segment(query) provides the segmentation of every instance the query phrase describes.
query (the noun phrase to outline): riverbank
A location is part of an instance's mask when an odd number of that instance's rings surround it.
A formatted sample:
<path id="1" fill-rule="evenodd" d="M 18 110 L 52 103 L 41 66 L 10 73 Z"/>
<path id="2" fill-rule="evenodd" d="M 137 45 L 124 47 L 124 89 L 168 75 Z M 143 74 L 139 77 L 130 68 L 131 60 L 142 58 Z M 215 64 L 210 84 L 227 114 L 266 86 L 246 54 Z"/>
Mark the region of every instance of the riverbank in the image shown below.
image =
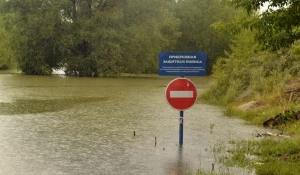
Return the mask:
<path id="1" fill-rule="evenodd" d="M 160 76 L 156 74 L 139 74 L 125 73 L 121 73 L 119 77 L 116 78 L 159 78 Z M 0 70 L 0 74 L 21 74 L 23 73 L 19 70 L 15 69 L 11 70 Z M 57 70 L 53 69 L 53 71 L 52 75 L 48 75 L 51 76 L 58 76 L 56 75 L 66 76 L 63 70 Z M 111 78 L 115 78 L 113 77 L 108 77 Z"/>
<path id="2" fill-rule="evenodd" d="M 227 155 L 217 158 L 227 166 L 237 166 L 253 170 L 258 175 L 267 175 L 271 174 L 276 175 L 297 175 L 300 171 L 299 165 L 300 159 L 300 123 L 299 118 L 295 120 L 282 123 L 275 126 L 270 125 L 268 128 L 276 129 L 276 133 L 257 133 L 257 139 L 236 141 L 231 141 L 222 151 Z M 248 98 L 247 96 L 248 92 L 240 93 L 244 95 L 236 97 L 233 103 L 223 103 L 216 104 L 223 106 L 225 115 L 245 120 L 247 124 L 251 125 L 262 126 L 265 121 L 278 115 L 282 115 L 286 121 L 288 120 L 287 112 L 300 110 L 300 100 L 299 96 L 300 88 L 300 78 L 294 78 L 294 79 L 286 82 L 278 93 L 271 93 L 264 96 L 259 96 Z M 203 102 L 212 104 L 206 91 L 201 94 Z M 251 101 L 255 105 L 245 108 L 241 107 Z"/>

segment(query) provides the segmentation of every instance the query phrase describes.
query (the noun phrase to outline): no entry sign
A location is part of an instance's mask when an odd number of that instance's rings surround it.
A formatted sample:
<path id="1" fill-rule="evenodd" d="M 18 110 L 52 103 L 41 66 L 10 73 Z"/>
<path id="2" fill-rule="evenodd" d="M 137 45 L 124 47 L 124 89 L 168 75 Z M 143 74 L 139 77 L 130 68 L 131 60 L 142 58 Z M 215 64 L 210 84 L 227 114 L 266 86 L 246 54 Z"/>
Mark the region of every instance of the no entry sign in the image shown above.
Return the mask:
<path id="1" fill-rule="evenodd" d="M 195 86 L 193 83 L 193 82 L 186 78 L 176 78 L 169 83 L 166 89 L 166 98 L 169 104 L 174 108 L 181 111 L 185 110 L 193 106 L 197 99 L 197 91 Z"/>

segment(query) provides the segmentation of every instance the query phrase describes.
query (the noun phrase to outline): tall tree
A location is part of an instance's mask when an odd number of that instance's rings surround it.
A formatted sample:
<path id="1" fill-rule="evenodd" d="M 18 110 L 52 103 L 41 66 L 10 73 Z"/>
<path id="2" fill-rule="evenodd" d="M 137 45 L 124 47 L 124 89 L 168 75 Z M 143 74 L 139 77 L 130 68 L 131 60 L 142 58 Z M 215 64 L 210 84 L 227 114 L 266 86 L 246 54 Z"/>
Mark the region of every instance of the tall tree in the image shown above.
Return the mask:
<path id="1" fill-rule="evenodd" d="M 180 34 L 178 31 L 180 23 L 178 19 L 176 19 L 172 11 L 172 6 L 175 6 L 175 1 L 163 0 L 128 0 L 126 6 L 123 7 L 124 15 L 125 36 L 123 46 L 122 46 L 126 52 L 124 52 L 124 57 L 123 61 L 126 68 L 125 71 L 132 73 L 157 73 L 158 65 L 158 53 L 164 50 L 174 50 L 174 46 Z"/>
<path id="2" fill-rule="evenodd" d="M 22 1 L 14 0 L 8 1 L 1 1 L 1 7 L 3 11 L 11 15 L 6 15 L 7 27 L 11 30 L 13 37 L 12 41 L 14 46 L 15 56 L 22 71 L 27 74 L 51 74 L 52 70 L 52 67 L 57 67 L 62 57 L 61 47 L 63 26 L 60 13 L 61 5 L 61 1 L 55 0 L 57 1 L 26 0 Z"/>
<path id="3" fill-rule="evenodd" d="M 0 16 L 0 70 L 9 69 L 15 67 L 15 63 L 14 56 L 11 43 L 11 36 L 9 32 L 5 27 L 3 17 Z"/>
<path id="4" fill-rule="evenodd" d="M 65 18 L 70 20 L 69 24 L 71 27 L 69 32 L 71 35 L 70 39 L 72 43 L 69 49 L 70 50 L 69 55 L 65 57 L 64 61 L 68 73 L 72 73 L 79 74 L 79 76 L 98 76 L 99 74 L 106 75 L 112 75 L 119 74 L 122 70 L 120 63 L 121 56 L 123 51 L 120 45 L 120 43 L 123 32 L 121 27 L 123 15 L 120 9 L 125 0 L 120 1 L 114 0 L 71 0 L 71 6 L 64 14 Z"/>
<path id="5" fill-rule="evenodd" d="M 13 34 L 15 37 L 15 48 L 17 60 L 22 71 L 27 74 L 51 74 L 53 68 L 61 66 L 65 67 L 68 73 L 73 73 L 82 76 L 96 76 L 100 73 L 106 74 L 119 71 L 119 64 L 122 52 L 119 42 L 121 33 L 120 26 L 122 23 L 122 15 L 120 7 L 124 1 L 112 0 L 21 0 L 0 0 L 2 11 L 6 14 L 12 13 L 15 17 L 7 19 L 11 28 L 15 29 Z"/>
<path id="6" fill-rule="evenodd" d="M 176 13 L 181 22 L 180 31 L 182 34 L 178 41 L 177 50 L 184 51 L 200 51 L 208 53 L 208 72 L 212 71 L 211 70 L 212 66 L 218 57 L 224 55 L 224 50 L 228 49 L 230 38 L 226 36 L 220 37 L 219 33 L 213 28 L 214 24 L 221 21 L 224 22 L 230 21 L 238 13 L 233 8 L 227 5 L 228 1 L 226 0 L 182 0 L 179 1 L 176 9 Z"/>
<path id="7" fill-rule="evenodd" d="M 232 3 L 237 7 L 241 7 L 246 9 L 249 14 L 256 13 L 264 5 L 269 4 L 267 10 L 258 15 L 258 17 L 252 20 L 245 22 L 245 26 L 252 28 L 259 29 L 256 35 L 256 39 L 263 45 L 265 49 L 270 49 L 274 50 L 278 49 L 282 47 L 287 47 L 291 45 L 295 41 L 300 39 L 300 0 L 238 0 L 233 0 Z"/>

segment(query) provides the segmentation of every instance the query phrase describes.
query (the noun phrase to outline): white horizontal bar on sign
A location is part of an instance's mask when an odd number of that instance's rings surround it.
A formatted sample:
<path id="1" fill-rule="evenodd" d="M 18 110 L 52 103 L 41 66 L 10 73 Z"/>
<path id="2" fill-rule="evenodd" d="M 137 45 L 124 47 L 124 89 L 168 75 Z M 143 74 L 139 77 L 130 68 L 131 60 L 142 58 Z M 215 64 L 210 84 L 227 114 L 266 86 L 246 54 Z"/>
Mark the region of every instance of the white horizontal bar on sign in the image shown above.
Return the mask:
<path id="1" fill-rule="evenodd" d="M 170 91 L 170 98 L 193 98 L 193 91 Z"/>

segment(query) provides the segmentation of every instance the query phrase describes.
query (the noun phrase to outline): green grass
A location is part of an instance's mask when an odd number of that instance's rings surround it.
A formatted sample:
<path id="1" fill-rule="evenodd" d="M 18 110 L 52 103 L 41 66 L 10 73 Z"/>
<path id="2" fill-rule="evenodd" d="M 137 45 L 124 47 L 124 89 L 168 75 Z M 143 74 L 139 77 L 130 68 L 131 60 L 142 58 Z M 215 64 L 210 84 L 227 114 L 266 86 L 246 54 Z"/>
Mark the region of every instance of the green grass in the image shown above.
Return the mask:
<path id="1" fill-rule="evenodd" d="M 235 106 L 231 105 L 233 106 L 227 106 L 224 111 L 224 115 L 231 116 L 245 120 L 247 124 L 262 126 L 263 122 L 281 113 L 282 113 L 282 107 L 280 106 L 275 106 L 267 108 L 261 109 L 251 109 L 244 111 L 240 110 Z M 285 124 L 284 124 L 274 127 L 273 128 L 277 129 L 287 134 L 292 135 L 299 135 L 300 137 L 300 121 L 293 120 Z M 294 105 L 286 108 L 291 110 L 295 111 L 299 109 L 300 109 L 300 105 Z"/>
<path id="2" fill-rule="evenodd" d="M 237 107 L 233 106 L 227 106 L 224 111 L 224 114 L 228 116 L 232 116 L 243 119 L 243 120 L 247 121 L 247 123 L 255 125 L 262 125 L 264 121 L 275 116 L 281 112 L 281 107 L 273 107 L 269 109 L 252 109 L 244 111 L 238 109 Z"/>
<path id="3" fill-rule="evenodd" d="M 213 171 L 204 170 L 200 169 L 198 169 L 196 173 L 196 175 L 231 175 L 228 173 L 224 173 L 220 172 L 222 173 L 217 173 Z"/>
<path id="4" fill-rule="evenodd" d="M 300 138 L 279 139 L 275 139 L 267 138 L 269 139 L 253 140 L 230 141 L 230 146 L 227 146 L 222 152 L 217 151 L 216 161 L 220 162 L 229 167 L 234 167 L 236 166 L 248 169 L 250 171 L 255 169 L 256 175 L 299 175 L 300 169 Z M 224 147 L 217 143 L 216 147 Z"/>
<path id="5" fill-rule="evenodd" d="M 256 172 L 257 175 L 299 175 L 300 171 L 300 163 L 293 162 L 277 161 L 272 161 L 264 163 L 260 166 L 257 167 Z"/>
<path id="6" fill-rule="evenodd" d="M 231 175 L 230 173 L 222 172 L 218 172 L 207 170 L 201 169 L 199 169 L 195 172 L 197 173 L 190 173 L 188 172 L 184 174 L 186 175 Z"/>
<path id="7" fill-rule="evenodd" d="M 216 161 L 228 167 L 239 167 L 247 169 L 249 171 L 255 171 L 255 174 L 260 175 L 300 175 L 300 121 L 295 120 L 272 128 L 279 130 L 277 132 L 283 132 L 284 135 L 290 135 L 290 138 L 272 137 L 260 139 L 232 141 L 226 144 L 217 143 L 213 148 Z M 238 103 L 222 104 L 217 104 L 224 106 L 224 114 L 226 115 L 245 120 L 247 124 L 252 125 L 263 126 L 263 122 L 281 113 L 283 109 L 283 105 L 279 102 L 274 101 L 276 94 L 273 98 L 270 93 L 267 100 L 261 96 L 260 100 L 265 100 L 268 105 L 263 108 L 249 109 L 244 111 L 237 108 Z M 285 109 L 295 111 L 300 109 L 300 103 L 291 103 L 285 102 Z M 208 99 L 207 103 L 215 104 L 215 98 Z"/>

